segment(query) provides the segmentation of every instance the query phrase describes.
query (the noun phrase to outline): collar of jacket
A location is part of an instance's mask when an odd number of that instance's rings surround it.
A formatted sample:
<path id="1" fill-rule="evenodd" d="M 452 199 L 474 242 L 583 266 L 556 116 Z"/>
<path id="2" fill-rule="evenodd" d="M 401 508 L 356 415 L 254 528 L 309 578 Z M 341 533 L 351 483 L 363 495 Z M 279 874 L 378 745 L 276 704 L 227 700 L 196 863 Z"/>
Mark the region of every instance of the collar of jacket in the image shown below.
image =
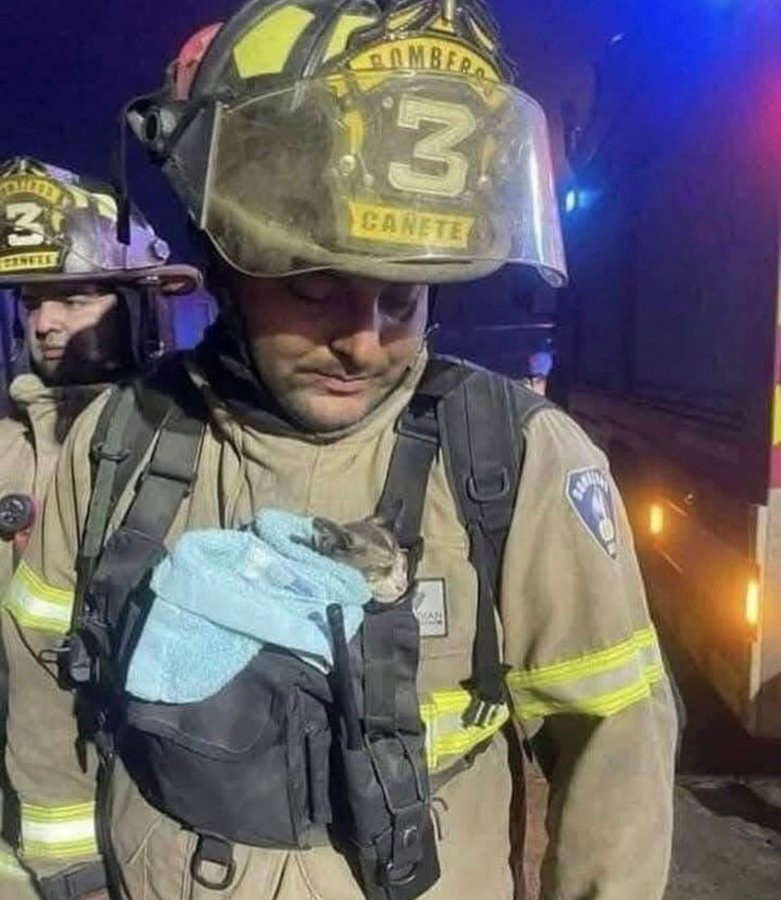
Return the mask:
<path id="1" fill-rule="evenodd" d="M 393 423 L 410 400 L 423 373 L 428 359 L 427 348 L 423 345 L 414 362 L 407 370 L 399 383 L 375 409 L 357 423 L 336 431 L 318 432 L 309 430 L 293 419 L 283 410 L 257 376 L 242 342 L 236 339 L 233 331 L 221 316 L 207 331 L 203 341 L 194 352 L 190 371 L 194 381 L 205 396 L 217 425 L 227 425 L 226 416 L 262 432 L 295 438 L 309 443 L 326 444 L 353 438 L 362 440 Z"/>
<path id="2" fill-rule="evenodd" d="M 10 385 L 9 393 L 13 403 L 13 412 L 16 418 L 29 422 L 37 446 L 41 448 L 57 446 L 62 444 L 75 419 L 90 402 L 106 389 L 107 385 L 103 384 L 77 385 L 46 385 L 38 375 L 33 373 L 26 373 L 16 377 Z"/>

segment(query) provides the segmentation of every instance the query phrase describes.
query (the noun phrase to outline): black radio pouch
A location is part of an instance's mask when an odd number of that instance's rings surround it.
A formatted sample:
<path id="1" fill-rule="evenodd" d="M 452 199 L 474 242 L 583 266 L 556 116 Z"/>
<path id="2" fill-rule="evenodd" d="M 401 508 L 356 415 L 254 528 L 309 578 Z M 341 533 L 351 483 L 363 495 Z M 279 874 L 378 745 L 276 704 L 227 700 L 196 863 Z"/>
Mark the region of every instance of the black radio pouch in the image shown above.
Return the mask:
<path id="1" fill-rule="evenodd" d="M 340 607 L 331 606 L 327 612 L 334 644 L 333 688 L 340 716 L 335 763 L 338 767 L 346 810 L 335 818 L 340 836 L 356 850 L 361 879 L 369 900 L 412 900 L 427 891 L 440 877 L 433 827 L 425 754 L 425 738 L 416 686 L 419 652 L 419 626 L 412 607 L 413 586 L 397 603 L 386 605 L 373 601 L 367 606 L 363 626 L 347 647 Z"/>

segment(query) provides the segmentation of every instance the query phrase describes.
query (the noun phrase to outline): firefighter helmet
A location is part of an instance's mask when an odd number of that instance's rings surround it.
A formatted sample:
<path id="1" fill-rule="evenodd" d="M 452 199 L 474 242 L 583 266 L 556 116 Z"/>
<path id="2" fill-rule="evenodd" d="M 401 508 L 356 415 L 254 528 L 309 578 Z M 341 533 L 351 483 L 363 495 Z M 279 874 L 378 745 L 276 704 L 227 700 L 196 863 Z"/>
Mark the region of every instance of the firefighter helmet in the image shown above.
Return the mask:
<path id="1" fill-rule="evenodd" d="M 0 287 L 15 287 L 37 283 L 82 283 L 141 284 L 169 293 L 188 293 L 200 284 L 200 274 L 190 266 L 166 264 L 169 254 L 169 247 L 154 231 L 138 210 L 133 208 L 130 219 L 130 243 L 126 246 L 117 239 L 117 201 L 111 188 L 68 171 L 27 157 L 17 157 L 0 164 Z"/>
<path id="2" fill-rule="evenodd" d="M 187 42 L 161 93 L 132 104 L 127 117 L 134 132 L 157 159 L 193 219 L 232 267 L 253 275 L 281 275 L 325 267 L 389 280 L 441 282 L 481 277 L 510 261 L 530 264 L 558 284 L 566 275 L 544 113 L 535 101 L 512 85 L 511 70 L 499 50 L 496 28 L 479 0 L 250 0 L 226 23 L 203 30 Z"/>

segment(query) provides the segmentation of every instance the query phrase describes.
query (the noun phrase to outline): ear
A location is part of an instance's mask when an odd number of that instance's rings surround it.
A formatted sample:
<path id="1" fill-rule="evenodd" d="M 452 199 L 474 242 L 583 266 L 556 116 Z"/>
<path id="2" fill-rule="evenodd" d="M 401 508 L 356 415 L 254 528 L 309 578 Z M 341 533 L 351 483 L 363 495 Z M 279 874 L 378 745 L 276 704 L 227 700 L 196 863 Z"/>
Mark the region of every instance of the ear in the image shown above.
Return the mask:
<path id="1" fill-rule="evenodd" d="M 326 555 L 331 555 L 335 553 L 348 551 L 350 547 L 350 539 L 348 533 L 333 521 L 324 518 L 317 517 L 313 518 L 313 548 Z"/>
<path id="2" fill-rule="evenodd" d="M 398 500 L 389 507 L 371 517 L 369 521 L 378 526 L 388 531 L 395 536 L 397 528 L 401 521 L 402 515 L 404 511 L 404 504 L 403 500 Z"/>

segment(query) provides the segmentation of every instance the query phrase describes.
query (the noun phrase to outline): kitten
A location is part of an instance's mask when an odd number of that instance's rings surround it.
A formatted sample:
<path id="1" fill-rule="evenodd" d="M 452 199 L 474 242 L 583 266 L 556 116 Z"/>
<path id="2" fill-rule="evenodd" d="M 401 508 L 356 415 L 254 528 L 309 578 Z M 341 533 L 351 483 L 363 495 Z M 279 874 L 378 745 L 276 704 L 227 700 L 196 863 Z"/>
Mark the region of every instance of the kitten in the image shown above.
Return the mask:
<path id="1" fill-rule="evenodd" d="M 391 530 L 379 517 L 371 517 L 340 525 L 328 519 L 316 517 L 313 522 L 313 548 L 328 557 L 356 568 L 364 575 L 373 594 L 374 599 L 381 603 L 391 603 L 399 599 L 409 587 L 409 577 L 407 553 L 399 545 Z"/>

